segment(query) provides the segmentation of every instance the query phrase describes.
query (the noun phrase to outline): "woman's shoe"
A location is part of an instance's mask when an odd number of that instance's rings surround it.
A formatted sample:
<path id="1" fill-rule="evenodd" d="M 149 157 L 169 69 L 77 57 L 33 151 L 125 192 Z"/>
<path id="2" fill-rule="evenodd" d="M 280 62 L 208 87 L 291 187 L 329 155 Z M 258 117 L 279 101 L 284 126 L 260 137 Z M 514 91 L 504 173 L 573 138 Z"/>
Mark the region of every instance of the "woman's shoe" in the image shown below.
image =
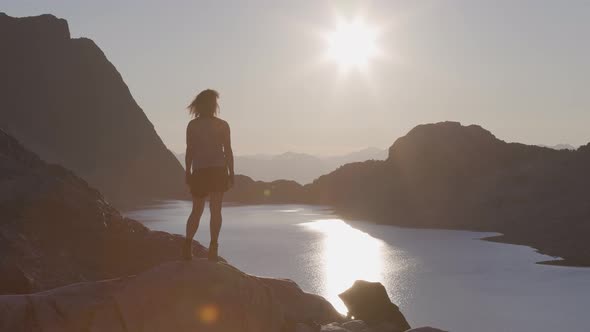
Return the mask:
<path id="1" fill-rule="evenodd" d="M 209 248 L 208 255 L 208 260 L 213 262 L 217 262 L 218 260 L 218 243 L 211 243 Z"/>
<path id="2" fill-rule="evenodd" d="M 192 241 L 185 241 L 183 248 L 182 256 L 184 260 L 192 260 Z"/>

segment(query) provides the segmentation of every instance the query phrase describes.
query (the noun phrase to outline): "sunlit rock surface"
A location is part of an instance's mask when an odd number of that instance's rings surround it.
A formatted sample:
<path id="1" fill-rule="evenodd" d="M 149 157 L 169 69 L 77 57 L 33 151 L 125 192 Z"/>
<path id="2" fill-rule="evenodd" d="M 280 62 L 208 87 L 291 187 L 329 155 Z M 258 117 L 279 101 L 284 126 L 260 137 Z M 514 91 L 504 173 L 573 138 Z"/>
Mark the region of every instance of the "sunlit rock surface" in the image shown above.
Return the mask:
<path id="1" fill-rule="evenodd" d="M 290 281 L 274 280 L 250 276 L 224 263 L 211 263 L 202 258 L 188 262 L 181 261 L 166 263 L 136 276 L 97 282 L 81 283 L 30 295 L 0 295 L 0 330 L 13 332 L 37 330 L 52 331 L 110 331 L 172 331 L 267 332 L 283 331 L 290 326 L 288 319 L 297 322 L 313 321 L 326 322 L 339 316 L 323 298 L 304 293 Z M 307 306 L 310 310 L 304 311 L 300 306 Z M 313 308 L 324 308 L 313 313 Z"/>

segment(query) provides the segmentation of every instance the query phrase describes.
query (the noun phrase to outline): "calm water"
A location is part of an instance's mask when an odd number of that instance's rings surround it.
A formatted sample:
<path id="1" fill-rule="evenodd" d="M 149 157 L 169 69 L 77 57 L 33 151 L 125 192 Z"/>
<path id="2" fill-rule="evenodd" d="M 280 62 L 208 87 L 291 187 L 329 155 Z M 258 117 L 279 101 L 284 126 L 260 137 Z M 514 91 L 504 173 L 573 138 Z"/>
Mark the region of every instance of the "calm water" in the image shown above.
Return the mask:
<path id="1" fill-rule="evenodd" d="M 358 279 L 380 281 L 385 285 L 393 301 L 398 304 L 412 326 L 430 325 L 456 332 L 577 331 L 590 332 L 590 269 L 543 266 L 533 263 L 551 258 L 539 254 L 527 247 L 486 242 L 477 239 L 492 234 L 460 231 L 406 229 L 341 219 L 325 207 L 299 205 L 224 207 L 224 221 L 220 241 L 220 254 L 232 264 L 250 274 L 294 279 L 305 291 L 321 294 L 333 303 L 338 310 L 345 312 L 345 308 L 336 295 Z M 131 217 L 143 222 L 149 228 L 183 235 L 190 202 L 174 201 L 127 213 Z M 196 239 L 208 247 L 209 241 L 208 214 L 205 213 Z"/>

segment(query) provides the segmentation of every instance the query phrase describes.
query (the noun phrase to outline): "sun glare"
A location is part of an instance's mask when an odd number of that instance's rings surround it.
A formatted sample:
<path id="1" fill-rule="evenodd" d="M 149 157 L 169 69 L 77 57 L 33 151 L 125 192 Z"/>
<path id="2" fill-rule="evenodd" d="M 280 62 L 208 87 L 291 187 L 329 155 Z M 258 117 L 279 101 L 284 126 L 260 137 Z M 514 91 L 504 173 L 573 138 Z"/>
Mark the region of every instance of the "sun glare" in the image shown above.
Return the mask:
<path id="1" fill-rule="evenodd" d="M 350 287 L 358 279 L 383 282 L 383 242 L 352 227 L 340 219 L 325 219 L 301 224 L 308 229 L 321 233 L 324 237 L 322 247 L 323 264 L 325 269 L 324 291 L 327 295 L 328 300 L 333 304 L 338 311 L 345 313 L 347 308 L 337 295 Z"/>
<path id="2" fill-rule="evenodd" d="M 368 66 L 369 61 L 378 55 L 377 40 L 377 29 L 368 25 L 362 20 L 357 18 L 353 20 L 348 21 L 340 19 L 334 30 L 326 35 L 327 47 L 327 58 L 337 63 L 342 70 L 357 69 L 364 69 Z"/>

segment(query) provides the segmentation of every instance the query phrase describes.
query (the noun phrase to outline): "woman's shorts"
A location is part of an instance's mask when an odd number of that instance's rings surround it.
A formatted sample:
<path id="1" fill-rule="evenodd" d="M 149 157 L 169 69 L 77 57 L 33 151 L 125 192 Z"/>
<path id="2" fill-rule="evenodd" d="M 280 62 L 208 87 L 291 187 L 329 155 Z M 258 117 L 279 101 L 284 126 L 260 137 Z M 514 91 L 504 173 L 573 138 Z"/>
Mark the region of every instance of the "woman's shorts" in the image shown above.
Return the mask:
<path id="1" fill-rule="evenodd" d="M 229 177 L 226 167 L 212 167 L 208 168 L 202 168 L 198 169 L 191 174 L 189 185 L 192 196 L 201 198 L 206 196 L 211 193 L 226 192 L 229 187 Z"/>

